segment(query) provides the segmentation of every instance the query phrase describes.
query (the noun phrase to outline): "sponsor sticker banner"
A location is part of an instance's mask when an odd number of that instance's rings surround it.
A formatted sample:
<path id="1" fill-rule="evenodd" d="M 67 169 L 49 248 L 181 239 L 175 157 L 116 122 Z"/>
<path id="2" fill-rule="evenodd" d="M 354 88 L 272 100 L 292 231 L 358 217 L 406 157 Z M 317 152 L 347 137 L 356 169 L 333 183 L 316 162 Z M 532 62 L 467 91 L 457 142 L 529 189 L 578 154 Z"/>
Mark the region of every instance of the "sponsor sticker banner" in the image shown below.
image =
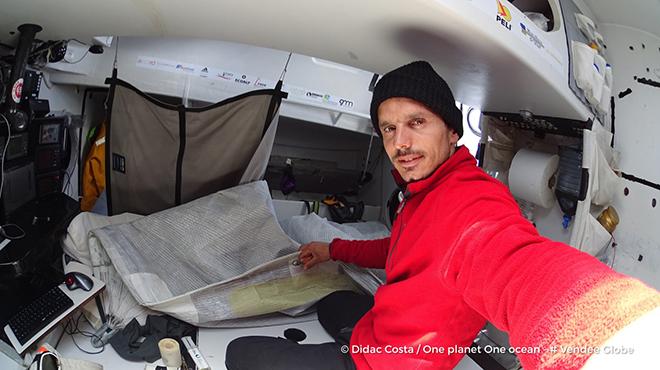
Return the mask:
<path id="1" fill-rule="evenodd" d="M 303 100 L 314 102 L 318 104 L 336 108 L 340 108 L 346 110 L 353 110 L 355 105 L 355 101 L 351 99 L 346 98 L 296 86 L 285 84 L 283 88 L 286 91 L 291 95 Z"/>
<path id="2" fill-rule="evenodd" d="M 139 56 L 136 65 L 143 68 L 154 69 L 172 73 L 191 75 L 221 81 L 239 86 L 263 89 L 275 88 L 276 82 L 274 81 L 242 73 L 231 71 L 221 68 L 175 61 L 155 57 Z"/>
<path id="3" fill-rule="evenodd" d="M 152 69 L 178 74 L 183 74 L 195 76 L 212 80 L 220 81 L 237 86 L 241 86 L 245 88 L 269 89 L 276 87 L 276 81 L 266 79 L 256 76 L 211 66 L 188 63 L 147 56 L 139 56 L 136 63 L 137 67 Z M 356 104 L 355 100 L 289 84 L 284 84 L 283 90 L 301 100 L 312 102 L 322 106 L 332 107 L 340 110 L 353 111 Z"/>

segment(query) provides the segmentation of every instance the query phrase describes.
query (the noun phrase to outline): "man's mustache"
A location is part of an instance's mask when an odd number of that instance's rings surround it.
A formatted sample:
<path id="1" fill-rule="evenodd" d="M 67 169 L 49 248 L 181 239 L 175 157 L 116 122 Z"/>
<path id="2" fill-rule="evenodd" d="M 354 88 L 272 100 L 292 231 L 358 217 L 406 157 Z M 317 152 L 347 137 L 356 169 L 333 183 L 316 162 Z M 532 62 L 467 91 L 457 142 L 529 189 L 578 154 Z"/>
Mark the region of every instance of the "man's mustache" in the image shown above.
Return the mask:
<path id="1" fill-rule="evenodd" d="M 413 155 L 418 155 L 423 156 L 423 152 L 418 151 L 410 149 L 406 149 L 408 150 L 397 150 L 393 158 L 395 160 L 402 156 Z"/>

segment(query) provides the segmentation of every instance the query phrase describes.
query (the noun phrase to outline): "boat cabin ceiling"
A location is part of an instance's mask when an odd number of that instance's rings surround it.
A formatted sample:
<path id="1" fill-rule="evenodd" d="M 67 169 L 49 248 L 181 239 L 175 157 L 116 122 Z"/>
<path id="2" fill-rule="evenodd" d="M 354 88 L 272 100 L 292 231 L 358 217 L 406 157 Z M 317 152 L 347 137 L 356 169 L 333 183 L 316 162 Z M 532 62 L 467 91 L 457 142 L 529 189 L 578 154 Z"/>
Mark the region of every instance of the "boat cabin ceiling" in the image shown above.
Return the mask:
<path id="1" fill-rule="evenodd" d="M 501 1 L 514 20 L 506 21 L 498 20 L 498 0 L 448 1 L 427 1 L 385 2 L 376 0 L 319 2 L 292 0 L 273 2 L 225 2 L 198 0 L 185 1 L 87 0 L 65 0 L 61 1 L 28 0 L 6 5 L 0 15 L 0 43 L 16 45 L 19 24 L 33 23 L 44 27 L 36 36 L 42 41 L 75 38 L 88 42 L 95 36 L 108 35 L 123 36 L 179 37 L 222 40 L 265 47 L 317 57 L 380 74 L 411 61 L 421 59 L 429 60 L 448 81 L 459 101 L 491 111 L 510 112 L 528 110 L 535 114 L 583 120 L 589 117 L 589 111 L 574 97 L 566 83 L 569 65 L 558 0 L 531 0 Z M 632 9 L 622 2 L 585 0 L 603 21 L 622 23 L 660 34 L 659 16 L 645 11 L 642 6 Z M 511 32 L 518 33 L 516 21 L 525 19 L 523 13 L 529 11 L 544 14 L 550 21 L 550 32 L 535 31 L 547 45 L 542 53 L 522 37 L 510 37 Z M 657 1 L 648 0 L 649 5 L 657 9 Z"/>

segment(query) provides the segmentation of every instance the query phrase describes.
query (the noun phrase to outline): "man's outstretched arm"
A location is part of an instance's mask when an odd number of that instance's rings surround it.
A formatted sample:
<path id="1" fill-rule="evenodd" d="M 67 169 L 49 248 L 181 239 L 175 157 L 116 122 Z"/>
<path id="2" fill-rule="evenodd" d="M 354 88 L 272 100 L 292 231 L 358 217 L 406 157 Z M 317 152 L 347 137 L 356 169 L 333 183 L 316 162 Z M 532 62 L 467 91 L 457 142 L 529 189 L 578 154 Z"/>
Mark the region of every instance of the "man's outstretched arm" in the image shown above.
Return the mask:
<path id="1" fill-rule="evenodd" d="M 307 270 L 318 263 L 332 259 L 355 264 L 362 267 L 371 268 L 384 268 L 388 250 L 390 238 L 386 238 L 373 240 L 350 240 L 334 239 L 331 243 L 317 242 L 312 242 L 301 246 L 299 258 Z"/>
<path id="2" fill-rule="evenodd" d="M 512 346 L 520 348 L 539 348 L 539 353 L 518 354 L 525 368 L 562 369 L 576 369 L 582 367 L 593 352 L 624 327 L 660 305 L 660 293 L 637 280 L 617 273 L 593 257 L 562 243 L 551 241 L 539 235 L 531 223 L 521 217 L 517 209 L 504 205 L 502 201 L 491 199 L 481 199 L 468 205 L 460 212 L 461 230 L 455 234 L 452 244 L 440 263 L 443 282 L 460 292 L 468 304 L 499 328 L 509 332 Z"/>

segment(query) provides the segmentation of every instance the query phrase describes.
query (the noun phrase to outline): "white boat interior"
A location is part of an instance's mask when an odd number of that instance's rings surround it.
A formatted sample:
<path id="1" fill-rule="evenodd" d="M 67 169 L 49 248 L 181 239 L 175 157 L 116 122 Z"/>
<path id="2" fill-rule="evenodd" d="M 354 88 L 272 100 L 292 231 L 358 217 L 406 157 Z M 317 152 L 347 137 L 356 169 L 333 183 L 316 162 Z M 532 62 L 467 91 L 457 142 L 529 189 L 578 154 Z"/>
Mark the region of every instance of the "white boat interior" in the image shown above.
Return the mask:
<path id="1" fill-rule="evenodd" d="M 23 217 L 45 230 L 69 216 L 64 226 L 58 224 L 57 245 L 75 238 L 68 224 L 78 213 L 84 185 L 83 170 L 98 129 L 115 109 L 113 76 L 177 109 L 199 109 L 261 90 L 285 92 L 275 115 L 268 113 L 263 135 L 274 126 L 270 143 L 255 142 L 266 147 L 262 174 L 275 220 L 283 224 L 293 217 L 312 213 L 335 221 L 325 197 L 337 193 L 363 208 L 358 219 L 391 228 L 391 202 L 396 186 L 390 174 L 392 166 L 371 123 L 370 104 L 374 85 L 384 73 L 415 60 L 427 60 L 448 83 L 463 113 L 465 133 L 459 144 L 467 146 L 485 171 L 510 187 L 523 212 L 542 235 L 590 253 L 609 266 L 660 290 L 660 206 L 660 173 L 658 169 L 660 126 L 660 2 L 653 0 L 626 2 L 611 0 L 503 0 L 313 1 L 285 0 L 274 2 L 239 1 L 65 0 L 0 0 L 0 80 L 3 90 L 0 108 L 12 130 L 0 132 L 3 145 L 1 203 L 3 223 Z M 148 369 L 148 363 L 125 361 L 109 344 L 97 349 L 88 336 L 103 324 L 92 293 L 75 302 L 86 302 L 86 320 L 73 313 L 83 333 L 69 335 L 65 313 L 26 344 L 14 339 L 0 340 L 0 369 L 26 369 L 35 350 L 46 342 L 64 357 L 99 363 L 106 369 Z M 294 320 L 230 327 L 200 327 L 195 341 L 212 369 L 225 369 L 225 349 L 232 339 L 248 335 L 284 336 L 284 330 L 294 327 L 306 332 L 305 344 L 332 341 L 312 312 L 297 316 Z M 0 242 L 0 288 L 35 274 L 36 265 L 23 263 L 30 249 L 15 251 Z M 520 364 L 514 356 L 466 356 L 455 369 L 519 369 Z M 37 25 L 24 56 L 25 79 L 8 81 L 15 71 L 25 24 Z M 66 118 L 66 131 L 57 131 L 51 143 L 43 125 L 31 122 L 40 112 Z M 102 195 L 90 212 L 101 217 L 116 216 L 117 192 Z M 475 343 L 509 347 L 507 334 L 488 324 Z M 527 149 L 547 156 L 518 168 L 514 171 L 517 154 Z M 52 216 L 43 204 L 56 193 L 68 199 Z M 39 158 L 54 154 L 62 167 L 40 172 Z M 577 177 L 558 179 L 557 168 L 573 160 Z M 239 155 L 232 152 L 215 160 L 216 151 L 199 154 L 210 162 L 231 162 Z M 61 251 L 45 257 L 51 265 L 62 265 Z M 15 110 L 30 112 L 22 127 Z M 554 172 L 544 171 L 549 157 L 555 156 Z M 86 236 L 91 229 L 81 222 L 77 229 Z M 94 273 L 108 292 L 113 285 Z M 529 186 L 519 184 L 524 177 L 534 178 Z M 113 159 L 106 166 L 122 167 Z M 21 305 L 6 310 L 15 314 Z"/>

